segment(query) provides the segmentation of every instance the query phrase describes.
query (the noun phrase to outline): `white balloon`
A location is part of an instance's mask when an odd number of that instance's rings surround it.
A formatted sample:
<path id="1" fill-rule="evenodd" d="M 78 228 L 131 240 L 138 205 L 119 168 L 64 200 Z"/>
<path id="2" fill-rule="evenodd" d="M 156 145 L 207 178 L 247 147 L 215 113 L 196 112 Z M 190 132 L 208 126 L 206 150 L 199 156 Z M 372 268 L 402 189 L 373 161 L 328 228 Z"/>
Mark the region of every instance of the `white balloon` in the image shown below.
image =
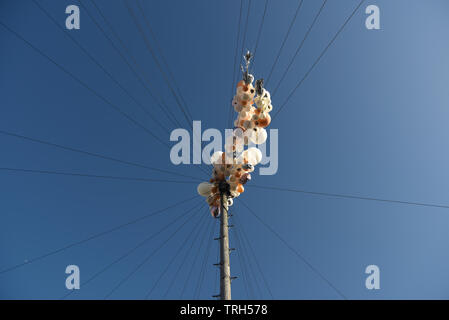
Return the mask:
<path id="1" fill-rule="evenodd" d="M 252 147 L 247 150 L 246 149 L 248 162 L 254 166 L 261 162 L 262 158 L 262 153 L 259 149 L 255 147 Z"/>
<path id="2" fill-rule="evenodd" d="M 244 110 L 242 110 L 239 114 L 239 119 L 241 120 L 245 120 L 249 119 L 249 117 L 250 115 L 248 111 Z"/>
<path id="3" fill-rule="evenodd" d="M 271 95 L 269 91 L 264 88 L 263 87 L 262 98 L 264 98 L 270 100 L 271 100 Z"/>
<path id="4" fill-rule="evenodd" d="M 232 190 L 231 191 L 231 196 L 234 198 L 236 198 L 241 194 L 237 192 L 238 191 Z"/>
<path id="5" fill-rule="evenodd" d="M 245 120 L 243 123 L 243 127 L 246 129 L 251 129 L 253 123 L 249 120 Z"/>
<path id="6" fill-rule="evenodd" d="M 237 128 L 233 131 L 233 135 L 239 139 L 243 139 L 244 133 L 244 132 L 241 128 Z"/>
<path id="7" fill-rule="evenodd" d="M 216 151 L 216 153 L 215 151 L 211 157 L 210 162 L 213 164 L 221 164 L 222 162 L 222 156 L 223 152 L 221 151 Z"/>
<path id="8" fill-rule="evenodd" d="M 238 152 L 242 152 L 244 147 L 244 142 L 242 138 L 237 136 L 228 136 L 226 140 L 225 146 L 225 150 L 227 153 L 231 153 L 231 156 L 233 151 L 233 147 L 235 147 L 235 151 Z"/>
<path id="9" fill-rule="evenodd" d="M 239 112 L 238 113 L 242 111 L 242 106 L 237 104 L 238 105 L 234 105 L 234 108 L 235 112 Z"/>
<path id="10" fill-rule="evenodd" d="M 197 191 L 199 195 L 207 197 L 211 192 L 211 190 L 213 186 L 213 184 L 207 182 L 203 182 L 199 184 L 197 188 Z"/>
<path id="11" fill-rule="evenodd" d="M 252 131 L 251 129 L 251 133 L 249 137 L 251 142 L 252 142 L 259 145 L 265 143 L 265 142 L 267 138 L 267 131 L 263 128 L 257 127 L 259 128 L 255 128 Z"/>

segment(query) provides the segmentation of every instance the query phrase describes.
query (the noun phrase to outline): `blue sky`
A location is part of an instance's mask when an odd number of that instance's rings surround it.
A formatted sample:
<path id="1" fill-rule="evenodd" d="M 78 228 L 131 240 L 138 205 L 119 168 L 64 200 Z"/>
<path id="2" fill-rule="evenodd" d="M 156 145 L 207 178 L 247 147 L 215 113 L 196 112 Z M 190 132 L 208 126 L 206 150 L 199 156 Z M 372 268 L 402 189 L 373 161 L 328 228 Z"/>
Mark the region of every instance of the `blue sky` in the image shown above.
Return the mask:
<path id="1" fill-rule="evenodd" d="M 448 2 L 443 0 L 366 1 L 269 127 L 279 129 L 279 170 L 275 176 L 254 175 L 250 184 L 310 191 L 444 205 L 449 205 L 448 128 L 449 45 L 446 39 Z M 233 282 L 233 299 L 271 298 L 256 264 L 260 265 L 274 299 L 338 299 L 342 298 L 315 270 L 349 299 L 449 299 L 448 209 L 261 189 L 248 186 L 240 198 L 312 266 L 314 271 L 251 214 L 239 200 L 233 207 L 235 229 L 231 231 L 232 273 L 240 278 Z M 179 206 L 8 272 L 0 274 L 0 299 L 58 299 L 67 294 L 64 271 L 68 264 L 80 266 L 82 289 L 72 294 L 70 299 L 102 299 L 138 265 L 143 266 L 108 297 L 115 299 L 144 299 L 180 298 L 193 298 L 208 299 L 218 291 L 216 269 L 217 243 L 212 240 L 218 230 L 206 208 L 195 208 L 203 200 L 198 197 Z M 1 91 L 0 130 L 206 180 L 204 173 L 191 165 L 174 166 L 169 159 L 170 150 L 0 25 L 0 85 Z M 197 183 L 176 183 L 122 180 L 4 171 L 0 170 L 0 271 L 195 196 Z M 225 129 L 230 105 L 234 59 L 241 1 L 141 1 L 159 46 L 145 29 L 156 52 L 165 58 L 194 120 L 201 120 L 203 128 Z M 0 21 L 147 128 L 169 145 L 169 133 L 174 127 L 82 7 L 81 29 L 65 32 L 55 25 L 32 1 L 0 1 Z M 149 170 L 73 152 L 0 134 L 0 167 L 151 179 L 192 181 L 192 179 Z M 122 1 L 96 0 L 97 5 L 129 49 L 145 79 L 158 98 L 162 98 L 184 127 L 190 128 Z M 329 0 L 280 88 L 272 98 L 274 110 L 282 104 L 359 2 Z M 255 61 L 255 78 L 268 76 L 298 5 L 298 0 L 269 1 Z M 322 2 L 305 0 L 266 88 L 276 86 Z M 265 1 L 252 1 L 246 36 L 243 35 L 248 2 L 244 0 L 239 48 L 251 49 L 255 46 Z M 167 130 L 161 128 L 67 36 L 68 32 L 140 103 L 153 113 Z M 44 1 L 38 1 L 64 29 L 66 6 L 79 1 Z M 370 4 L 378 5 L 381 11 L 381 30 L 366 30 L 364 9 Z M 366 290 L 364 268 L 371 264 L 379 265 L 381 290 Z M 84 286 L 84 282 L 145 239 L 168 225 L 166 229 Z M 90 1 L 82 1 L 119 48 L 121 47 Z M 166 240 L 170 240 L 146 262 L 142 262 Z M 184 267 L 170 286 L 181 262 Z M 137 12 L 137 3 L 131 0 L 130 5 Z M 184 220 L 189 222 L 174 234 Z M 179 249 L 180 253 L 163 273 Z"/>

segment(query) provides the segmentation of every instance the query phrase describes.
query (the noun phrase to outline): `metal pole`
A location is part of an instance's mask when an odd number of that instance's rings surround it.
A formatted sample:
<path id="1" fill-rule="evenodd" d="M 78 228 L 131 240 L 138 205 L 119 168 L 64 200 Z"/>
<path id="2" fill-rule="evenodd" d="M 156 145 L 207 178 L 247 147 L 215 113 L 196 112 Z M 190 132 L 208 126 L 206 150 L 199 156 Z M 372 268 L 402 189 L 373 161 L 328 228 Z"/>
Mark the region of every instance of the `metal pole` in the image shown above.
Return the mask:
<path id="1" fill-rule="evenodd" d="M 221 197 L 220 201 L 221 211 L 220 222 L 221 220 L 220 231 L 220 300 L 231 300 L 231 286 L 230 263 L 229 236 L 228 217 L 228 200 L 226 192 L 221 192 Z"/>

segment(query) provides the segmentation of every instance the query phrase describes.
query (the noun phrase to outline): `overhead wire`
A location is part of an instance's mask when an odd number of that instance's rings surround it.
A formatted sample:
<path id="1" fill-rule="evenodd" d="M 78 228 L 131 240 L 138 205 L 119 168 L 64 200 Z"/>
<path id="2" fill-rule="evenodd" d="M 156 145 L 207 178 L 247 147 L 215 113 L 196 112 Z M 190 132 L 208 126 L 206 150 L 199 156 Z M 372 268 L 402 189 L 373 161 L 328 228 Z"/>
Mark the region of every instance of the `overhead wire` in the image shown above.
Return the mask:
<path id="1" fill-rule="evenodd" d="M 255 60 L 257 56 L 257 51 L 259 44 L 260 38 L 262 33 L 263 25 L 264 27 L 265 18 L 267 10 L 268 4 L 268 0 L 265 1 L 264 9 L 260 25 L 259 24 L 259 29 L 257 34 L 255 48 L 254 46 L 253 55 L 252 66 L 253 70 L 255 66 Z"/>
<path id="2" fill-rule="evenodd" d="M 64 145 L 58 144 L 51 142 L 27 136 L 22 135 L 8 131 L 0 130 L 0 134 L 25 140 L 49 146 L 57 148 L 64 150 L 82 154 L 123 164 L 127 165 L 159 172 L 189 178 L 196 180 L 201 181 L 199 178 L 171 171 L 153 167 L 146 165 L 141 164 L 112 157 L 75 148 Z"/>
<path id="3" fill-rule="evenodd" d="M 146 294 L 144 298 L 144 299 L 148 299 L 154 291 L 159 283 L 170 268 L 178 256 L 186 246 L 189 242 L 191 237 L 194 235 L 197 230 L 196 226 L 197 226 L 199 222 L 205 218 L 204 216 L 199 215 L 199 221 L 196 222 L 193 226 L 190 232 L 187 236 L 182 242 L 175 254 L 172 257 L 172 258 L 167 265 L 163 270 L 151 288 Z"/>
<path id="4" fill-rule="evenodd" d="M 198 227 L 197 231 L 195 235 L 195 238 L 191 241 L 189 249 L 186 252 L 183 259 L 175 273 L 163 296 L 165 299 L 173 286 L 180 272 L 186 264 L 186 262 L 200 234 L 203 234 L 203 228 L 206 227 L 208 221 L 207 219 L 203 219 L 203 220 Z"/>
<path id="5" fill-rule="evenodd" d="M 291 59 L 286 69 L 282 75 L 281 78 L 274 89 L 271 94 L 271 97 L 274 97 L 276 93 L 280 86 L 295 60 L 302 48 L 310 33 L 319 17 L 323 10 L 328 0 L 324 0 L 307 31 L 304 36 L 297 49 L 295 53 Z"/>
<path id="6" fill-rule="evenodd" d="M 147 237 L 141 241 L 135 246 L 128 250 L 110 263 L 94 274 L 85 281 L 80 284 L 83 288 L 98 277 L 106 272 L 110 268 L 115 265 L 129 256 L 138 249 L 156 237 L 171 226 L 172 226 L 181 218 L 187 213 L 183 212 L 177 216 L 173 219 L 167 224 L 166 224 L 160 229 L 156 232 Z M 65 299 L 75 292 L 77 290 L 73 290 L 60 298 Z"/>
<path id="7" fill-rule="evenodd" d="M 238 199 L 256 219 L 268 229 L 272 233 L 292 252 L 306 265 L 317 275 L 326 283 L 343 299 L 347 300 L 347 297 L 315 267 L 297 250 L 293 247 L 277 232 L 268 224 L 264 221 L 252 210 L 250 206 L 248 206 L 242 199 Z"/>
<path id="8" fill-rule="evenodd" d="M 211 221 L 207 226 L 206 231 L 205 231 L 201 240 L 200 243 L 198 250 L 197 250 L 194 258 L 193 258 L 191 267 L 186 278 L 186 280 L 180 294 L 180 299 L 182 299 L 184 295 L 184 293 L 186 289 L 194 268 L 198 259 L 200 253 L 203 246 L 207 241 L 207 231 L 211 224 L 213 224 Z"/>
<path id="9" fill-rule="evenodd" d="M 164 131 L 169 134 L 170 134 L 166 127 L 159 122 L 147 109 L 110 73 L 86 48 L 82 46 L 80 42 L 78 41 L 66 30 L 56 21 L 44 7 L 35 0 L 32 0 L 35 4 L 66 36 L 96 65 L 102 70 L 104 74 L 105 74 L 132 100 L 140 107 L 145 114 L 149 117 Z"/>
<path id="10" fill-rule="evenodd" d="M 234 84 L 236 76 L 235 74 L 238 67 L 237 59 L 239 46 L 240 34 L 241 23 L 242 15 L 243 4 L 243 0 L 240 0 L 240 9 L 238 26 L 237 31 L 237 38 L 236 42 L 234 59 L 233 68 L 233 75 L 231 81 L 231 93 L 230 97 L 232 97 L 234 93 L 234 90 L 235 84 Z M 230 127 L 232 127 L 232 109 L 231 103 L 227 103 L 229 109 L 228 116 L 228 122 Z"/>
<path id="11" fill-rule="evenodd" d="M 114 176 L 100 175 L 84 174 L 80 173 L 64 172 L 57 171 L 39 170 L 19 168 L 0 167 L 0 171 L 16 172 L 27 173 L 46 174 L 51 175 L 57 175 L 79 177 L 83 177 L 94 178 L 115 180 L 130 181 L 148 182 L 169 183 L 189 183 L 187 184 L 197 183 L 197 181 L 168 180 L 160 179 L 144 178 L 132 177 Z"/>
<path id="12" fill-rule="evenodd" d="M 191 216 L 195 216 L 195 214 L 198 214 L 198 211 L 194 211 L 199 205 L 196 205 L 187 211 L 183 218 L 188 218 L 172 233 L 171 233 L 169 237 L 154 250 L 148 255 L 123 278 L 104 296 L 105 301 L 107 299 L 114 293 L 125 283 L 139 270 L 161 249 L 189 222 L 191 221 Z M 193 211 L 193 214 L 187 216 L 187 213 L 191 212 Z"/>
<path id="13" fill-rule="evenodd" d="M 188 106 L 183 96 L 171 69 L 165 58 L 164 59 L 163 51 L 152 28 L 148 18 L 139 0 L 136 1 L 137 7 L 138 7 L 146 25 L 148 28 L 156 46 L 156 51 L 159 51 L 159 55 L 162 61 L 162 62 L 167 70 L 168 75 L 171 79 L 178 95 L 185 108 L 186 112 L 192 122 L 193 118 Z"/>
<path id="14" fill-rule="evenodd" d="M 198 283 L 196 289 L 195 299 L 198 299 L 200 294 L 201 294 L 201 290 L 207 268 L 207 263 L 209 258 L 211 245 L 213 241 L 213 236 L 214 228 L 215 226 L 213 225 L 210 232 L 209 236 L 209 240 L 205 253 L 205 257 L 203 261 L 202 271 L 200 271 Z"/>
<path id="15" fill-rule="evenodd" d="M 185 109 L 180 101 L 178 96 L 171 85 L 169 80 L 157 58 L 153 49 L 146 35 L 133 10 L 129 4 L 127 0 L 123 0 L 124 3 L 132 19 L 143 39 L 145 44 L 161 74 L 162 74 L 164 80 L 175 99 L 176 102 L 179 108 L 182 112 L 185 118 L 188 125 L 192 128 L 192 124 L 189 122 L 191 121 L 188 116 Z"/>
<path id="16" fill-rule="evenodd" d="M 331 40 L 326 46 L 318 57 L 304 75 L 287 97 L 285 101 L 281 105 L 277 111 L 272 117 L 272 120 L 280 113 L 298 89 L 313 70 L 315 67 L 319 62 L 330 47 L 335 41 L 338 36 L 343 30 L 348 23 L 358 10 L 365 0 L 361 0 L 339 29 Z"/>
<path id="17" fill-rule="evenodd" d="M 220 262 L 220 251 L 218 247 L 216 250 L 216 263 L 217 265 L 214 264 L 214 266 L 216 266 L 215 278 L 214 285 L 214 295 L 212 296 L 215 296 L 217 291 L 218 291 L 218 284 L 220 275 L 219 268 L 218 269 Z M 216 219 L 217 230 L 218 228 L 219 230 L 219 223 L 217 222 L 218 220 Z M 219 236 L 219 231 L 218 229 L 217 236 L 214 238 L 218 238 Z"/>
<path id="18" fill-rule="evenodd" d="M 266 80 L 265 81 L 265 85 L 267 85 L 270 79 L 277 64 L 283 49 L 285 45 L 293 26 L 295 23 L 303 3 L 303 0 L 299 0 L 298 6 L 296 10 L 293 18 L 290 24 L 286 34 L 283 40 L 280 48 Z"/>
<path id="19" fill-rule="evenodd" d="M 77 77 L 71 72 L 45 53 L 8 26 L 4 22 L 0 21 L 0 25 L 16 37 L 21 40 L 31 48 L 56 66 L 89 91 L 111 108 L 127 119 L 127 120 L 143 130 L 152 137 L 157 140 L 168 148 L 171 148 L 168 144 L 163 141 L 150 130 L 121 109 L 121 108 L 97 92 L 97 91 Z"/>
<path id="20" fill-rule="evenodd" d="M 85 238 L 68 244 L 62 247 L 45 253 L 39 256 L 29 259 L 25 262 L 10 266 L 4 269 L 0 270 L 0 275 L 10 272 L 24 266 L 54 255 L 76 246 L 101 237 L 121 229 L 128 226 L 144 220 L 155 216 L 159 214 L 189 201 L 198 197 L 197 194 L 196 196 L 185 199 L 174 204 L 134 219 L 106 230 L 89 236 Z"/>
<path id="21" fill-rule="evenodd" d="M 263 296 L 262 291 L 259 285 L 259 282 L 255 274 L 256 269 L 253 265 L 251 261 L 251 257 L 249 254 L 245 244 L 242 238 L 241 233 L 237 226 L 235 228 L 235 235 L 240 247 L 243 254 L 244 255 L 242 255 L 245 261 L 248 274 L 248 278 L 253 280 L 255 284 L 253 291 L 253 295 L 257 291 L 259 297 L 262 299 Z M 256 298 L 256 295 L 253 296 Z"/>
<path id="22" fill-rule="evenodd" d="M 139 65 L 129 49 L 124 42 L 117 33 L 112 25 L 97 5 L 93 0 L 90 1 L 96 9 L 122 47 L 125 52 L 127 53 L 135 67 L 130 64 L 122 52 L 120 51 L 101 25 L 90 12 L 86 6 L 79 0 L 80 4 L 94 23 L 108 41 L 113 48 L 118 54 L 149 94 L 151 98 L 155 101 L 159 108 L 170 121 L 173 125 L 181 127 L 181 125 L 175 116 L 167 106 L 163 100 L 159 101 L 148 85 L 149 81 L 143 80 L 141 76 L 136 70 L 140 70 L 143 74 L 145 69 L 140 65 Z"/>
<path id="23" fill-rule="evenodd" d="M 127 0 L 123 0 L 124 3 L 132 19 L 143 39 L 146 46 L 159 70 L 162 75 L 164 80 L 175 99 L 178 106 L 182 112 L 190 128 L 193 130 L 193 127 L 186 113 L 185 109 L 182 105 L 178 97 L 170 83 L 161 65 L 158 60 L 152 47 L 142 27 Z M 199 166 L 194 166 L 203 172 L 207 176 L 208 174 L 203 168 Z M 195 131 L 194 134 L 195 136 Z"/>
<path id="24" fill-rule="evenodd" d="M 438 204 L 430 203 L 417 202 L 397 200 L 379 198 L 373 197 L 352 195 L 348 194 L 342 194 L 321 192 L 302 190 L 300 189 L 284 188 L 272 186 L 271 187 L 267 186 L 252 185 L 248 187 L 254 188 L 258 188 L 270 190 L 291 192 L 307 194 L 319 196 L 323 196 L 340 198 L 361 200 L 381 202 L 409 205 L 417 206 L 430 207 L 436 208 L 449 209 L 449 205 Z"/>
<path id="25" fill-rule="evenodd" d="M 246 235 L 246 233 L 243 227 L 243 224 L 239 222 L 239 219 L 235 215 L 234 219 L 237 223 L 238 226 L 241 226 L 241 230 L 242 232 L 240 234 L 244 244 L 246 240 L 247 244 L 253 257 L 257 267 L 261 275 L 266 288 L 268 292 L 272 299 L 274 299 L 274 297 L 271 290 L 265 275 L 260 265 L 256 255 L 250 241 L 249 240 Z"/>
<path id="26" fill-rule="evenodd" d="M 235 238 L 236 240 L 237 252 L 237 256 L 240 266 L 240 270 L 242 274 L 242 278 L 245 290 L 247 297 L 247 299 L 255 299 L 254 291 L 251 285 L 250 284 L 250 280 L 246 277 L 249 277 L 248 273 L 249 273 L 244 262 L 243 257 L 243 250 L 242 250 L 240 242 L 237 236 L 237 234 Z"/>

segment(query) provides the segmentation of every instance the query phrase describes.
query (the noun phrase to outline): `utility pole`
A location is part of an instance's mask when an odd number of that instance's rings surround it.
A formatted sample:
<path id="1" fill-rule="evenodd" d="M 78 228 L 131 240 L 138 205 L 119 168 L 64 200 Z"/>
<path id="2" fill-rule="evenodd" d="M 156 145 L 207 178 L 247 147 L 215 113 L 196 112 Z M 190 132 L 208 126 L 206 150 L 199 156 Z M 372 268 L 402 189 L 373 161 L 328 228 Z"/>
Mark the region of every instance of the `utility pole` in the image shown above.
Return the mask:
<path id="1" fill-rule="evenodd" d="M 229 184 L 225 181 L 219 184 L 220 198 L 220 208 L 221 212 L 220 221 L 220 300 L 231 300 L 231 285 L 230 262 L 229 234 L 228 215 L 228 197 L 230 193 L 230 188 Z"/>

